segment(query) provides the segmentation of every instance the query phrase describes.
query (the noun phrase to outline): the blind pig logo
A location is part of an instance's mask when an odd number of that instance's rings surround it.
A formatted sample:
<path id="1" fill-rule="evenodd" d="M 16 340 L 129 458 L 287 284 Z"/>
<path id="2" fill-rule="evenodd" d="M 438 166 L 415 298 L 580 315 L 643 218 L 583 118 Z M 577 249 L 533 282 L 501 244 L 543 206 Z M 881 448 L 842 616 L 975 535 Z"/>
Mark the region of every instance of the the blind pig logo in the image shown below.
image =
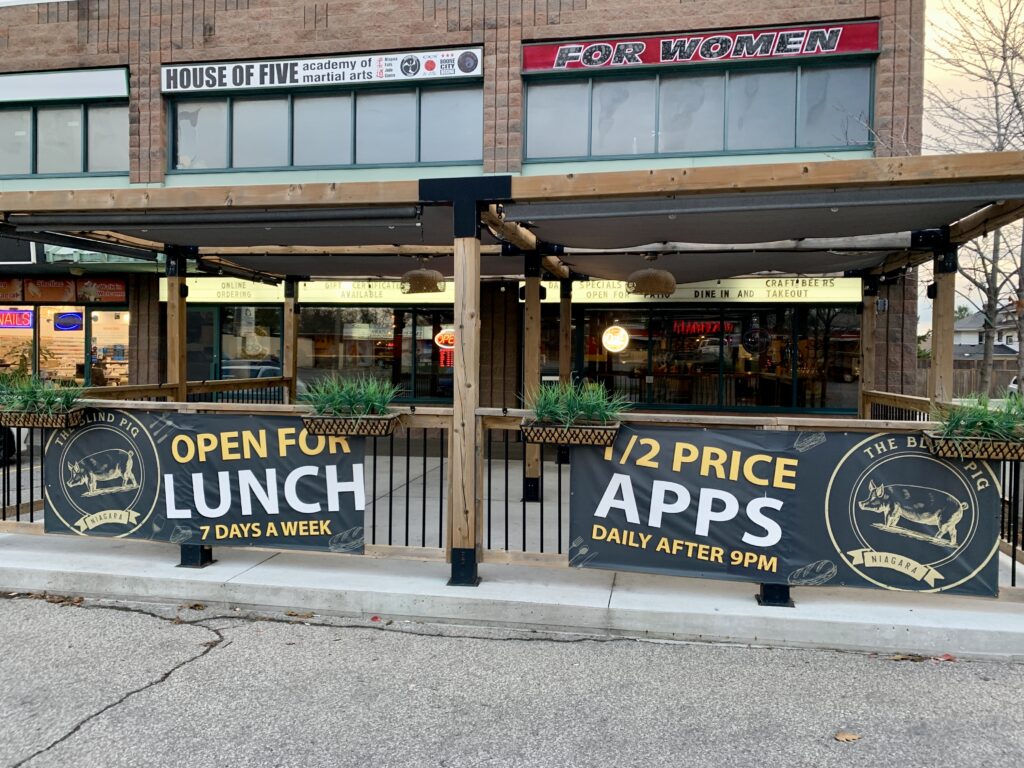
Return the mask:
<path id="1" fill-rule="evenodd" d="M 80 535 L 95 533 L 116 537 L 130 536 L 144 526 L 151 517 L 159 499 L 161 476 L 157 450 L 149 431 L 135 416 L 125 411 L 89 411 L 80 429 L 54 431 L 50 437 L 46 450 L 59 452 L 59 461 L 48 465 L 58 469 L 58 477 L 48 476 L 45 491 L 47 506 L 54 516 L 47 515 L 47 530 L 55 524 Z"/>
<path id="2" fill-rule="evenodd" d="M 994 556 L 996 549 L 987 537 L 978 535 L 980 512 L 998 506 L 999 482 L 993 468 L 985 462 L 939 460 L 921 448 L 915 435 L 870 436 L 851 449 L 840 461 L 831 477 L 826 497 L 826 522 L 833 545 L 846 564 L 863 578 L 882 588 L 919 591 L 946 591 L 974 578 Z"/>

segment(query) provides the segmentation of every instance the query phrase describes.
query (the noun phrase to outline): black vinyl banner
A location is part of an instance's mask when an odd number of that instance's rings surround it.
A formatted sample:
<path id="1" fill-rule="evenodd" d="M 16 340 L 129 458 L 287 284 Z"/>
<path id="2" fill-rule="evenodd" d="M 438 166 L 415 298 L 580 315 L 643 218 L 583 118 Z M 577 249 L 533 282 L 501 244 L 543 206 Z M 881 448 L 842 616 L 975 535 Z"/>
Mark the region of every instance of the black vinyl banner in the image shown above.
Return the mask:
<path id="1" fill-rule="evenodd" d="M 952 461 L 936 457 L 920 447 L 918 435 L 622 427 L 612 448 L 574 448 L 571 461 L 570 565 L 793 585 L 860 586 L 896 590 L 995 596 L 998 588 L 999 483 L 996 466 L 980 461 Z"/>
<path id="2" fill-rule="evenodd" d="M 191 414 L 89 409 L 82 427 L 51 432 L 45 455 L 45 505 L 44 524 L 45 532 L 167 541 L 175 544 L 246 545 L 362 553 L 365 499 L 363 438 L 308 436 L 299 417 L 222 414 Z"/>

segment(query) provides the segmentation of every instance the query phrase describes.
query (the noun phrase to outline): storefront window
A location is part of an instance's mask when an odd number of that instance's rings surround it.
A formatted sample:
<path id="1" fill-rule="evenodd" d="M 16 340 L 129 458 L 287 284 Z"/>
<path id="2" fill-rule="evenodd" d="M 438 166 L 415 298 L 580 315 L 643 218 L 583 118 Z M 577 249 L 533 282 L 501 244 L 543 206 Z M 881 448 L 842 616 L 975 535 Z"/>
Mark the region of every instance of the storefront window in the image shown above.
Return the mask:
<path id="1" fill-rule="evenodd" d="M 38 308 L 39 324 L 39 338 L 38 373 L 40 378 L 58 382 L 75 383 L 81 385 L 85 383 L 85 317 L 83 308 L 74 306 L 44 306 Z"/>
<path id="2" fill-rule="evenodd" d="M 627 157 L 631 155 L 686 154 L 859 147 L 871 146 L 870 123 L 872 68 L 870 64 L 835 66 L 794 66 L 761 70 L 738 68 L 724 72 L 678 75 L 653 75 L 625 80 L 596 77 L 552 82 L 528 81 L 526 85 L 526 160 L 589 157 Z"/>
<path id="3" fill-rule="evenodd" d="M 859 373 L 859 317 L 850 307 L 677 308 L 666 307 L 645 311 L 588 308 L 583 311 L 583 346 L 576 359 L 584 378 L 601 382 L 637 403 L 652 406 L 690 406 L 706 408 L 794 408 L 856 410 Z M 629 345 L 621 352 L 610 352 L 601 340 L 610 326 L 620 326 L 628 333 Z"/>
<path id="4" fill-rule="evenodd" d="M 80 107 L 62 108 L 42 108 L 37 110 L 36 119 L 37 146 L 36 151 L 36 167 L 38 173 L 82 172 L 82 112 Z"/>
<path id="5" fill-rule="evenodd" d="M 15 109 L 13 110 L 0 110 L 0 174 L 9 175 L 31 174 L 31 111 L 27 109 Z"/>
<path id="6" fill-rule="evenodd" d="M 32 372 L 34 356 L 34 330 L 37 313 L 35 308 L 28 306 L 8 306 L 0 308 L 0 374 L 26 375 Z"/>
<path id="7" fill-rule="evenodd" d="M 334 375 L 349 377 L 370 377 L 391 380 L 394 368 L 394 317 L 391 309 L 377 308 L 312 308 L 304 307 L 300 313 L 298 333 L 298 375 L 300 383 L 307 384 L 319 378 Z"/>
<path id="8" fill-rule="evenodd" d="M 128 383 L 128 354 L 130 317 L 128 311 L 93 311 L 91 315 L 90 368 L 90 385 L 95 386 L 116 386 Z"/>
<path id="9" fill-rule="evenodd" d="M 477 87 L 425 88 L 309 96 L 284 96 L 260 99 L 228 97 L 198 100 L 184 99 L 174 102 L 174 168 L 182 170 L 300 166 L 323 167 L 351 165 L 410 164 L 419 162 L 478 163 L 483 158 L 483 89 Z"/>
<path id="10" fill-rule="evenodd" d="M 278 307 L 229 306 L 220 308 L 222 313 L 220 340 L 220 379 L 261 378 L 278 377 L 282 375 L 281 361 L 282 347 L 282 310 Z"/>
<path id="11" fill-rule="evenodd" d="M 232 165 L 239 168 L 284 166 L 289 164 L 288 149 L 288 120 L 289 104 L 286 98 L 268 99 L 238 100 L 233 103 L 232 128 Z"/>
<path id="12" fill-rule="evenodd" d="M 454 322 L 452 309 L 436 309 L 416 313 L 416 344 L 415 395 L 422 398 L 437 399 L 450 399 L 453 393 L 453 380 L 454 350 L 446 345 L 442 347 L 436 339 L 441 330 L 452 329 Z"/>
<path id="13" fill-rule="evenodd" d="M 127 108 L 120 106 L 89 106 L 88 111 L 88 172 L 110 172 L 127 170 L 129 166 L 129 121 Z"/>
<path id="14" fill-rule="evenodd" d="M 860 325 L 858 316 L 854 311 L 844 308 L 815 307 L 807 309 L 797 343 L 799 354 L 799 371 L 806 381 L 798 393 L 798 403 L 801 407 L 853 409 L 857 407 L 859 371 Z"/>
<path id="15" fill-rule="evenodd" d="M 587 311 L 584 325 L 582 378 L 602 383 L 609 390 L 620 392 L 632 402 L 640 403 L 648 401 L 647 383 L 648 361 L 648 317 L 645 311 L 611 309 Z M 604 332 L 611 326 L 619 326 L 625 330 L 629 339 L 627 346 L 619 352 L 608 351 L 603 342 Z"/>

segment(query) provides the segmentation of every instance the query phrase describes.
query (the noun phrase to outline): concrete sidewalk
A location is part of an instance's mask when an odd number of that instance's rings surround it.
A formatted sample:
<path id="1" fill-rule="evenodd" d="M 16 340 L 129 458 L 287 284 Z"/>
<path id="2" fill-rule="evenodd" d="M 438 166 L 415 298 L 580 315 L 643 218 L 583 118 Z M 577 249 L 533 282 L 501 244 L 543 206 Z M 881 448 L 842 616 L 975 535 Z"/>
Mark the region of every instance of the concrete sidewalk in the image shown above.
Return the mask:
<path id="1" fill-rule="evenodd" d="M 794 608 L 762 608 L 755 603 L 752 584 L 588 570 L 482 564 L 482 583 L 475 588 L 445 586 L 450 571 L 444 562 L 224 548 L 215 549 L 216 563 L 202 570 L 177 569 L 178 548 L 170 545 L 113 540 L 7 534 L 0 536 L 0 590 L 7 592 L 41 592 L 160 602 L 200 602 L 234 607 L 310 611 L 322 614 L 403 619 L 679 640 L 919 654 L 1024 661 L 1024 588 L 1003 587 L 999 599 L 889 593 L 860 589 L 793 588 Z"/>

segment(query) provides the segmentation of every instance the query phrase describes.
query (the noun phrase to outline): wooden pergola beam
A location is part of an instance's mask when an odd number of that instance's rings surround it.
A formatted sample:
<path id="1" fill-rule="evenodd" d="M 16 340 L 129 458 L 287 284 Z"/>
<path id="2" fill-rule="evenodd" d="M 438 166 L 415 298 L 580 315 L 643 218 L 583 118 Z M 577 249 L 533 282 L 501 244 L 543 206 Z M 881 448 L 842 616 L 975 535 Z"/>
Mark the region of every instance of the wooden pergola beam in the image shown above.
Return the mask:
<path id="1" fill-rule="evenodd" d="M 512 177 L 510 198 L 518 202 L 552 200 L 620 198 L 757 191 L 762 192 L 824 188 L 833 189 L 981 181 L 1019 181 L 1024 175 L 1024 152 L 1009 152 L 863 159 L 859 160 L 784 163 Z M 250 186 L 138 188 L 0 192 L 0 213 L 174 211 L 221 209 L 276 209 L 419 204 L 419 182 L 407 181 L 254 185 Z"/>
<path id="2" fill-rule="evenodd" d="M 955 223 L 950 229 L 950 238 L 953 243 L 962 244 L 981 236 L 987 235 L 997 229 L 1024 218 L 1024 200 L 1009 200 L 991 205 Z"/>

